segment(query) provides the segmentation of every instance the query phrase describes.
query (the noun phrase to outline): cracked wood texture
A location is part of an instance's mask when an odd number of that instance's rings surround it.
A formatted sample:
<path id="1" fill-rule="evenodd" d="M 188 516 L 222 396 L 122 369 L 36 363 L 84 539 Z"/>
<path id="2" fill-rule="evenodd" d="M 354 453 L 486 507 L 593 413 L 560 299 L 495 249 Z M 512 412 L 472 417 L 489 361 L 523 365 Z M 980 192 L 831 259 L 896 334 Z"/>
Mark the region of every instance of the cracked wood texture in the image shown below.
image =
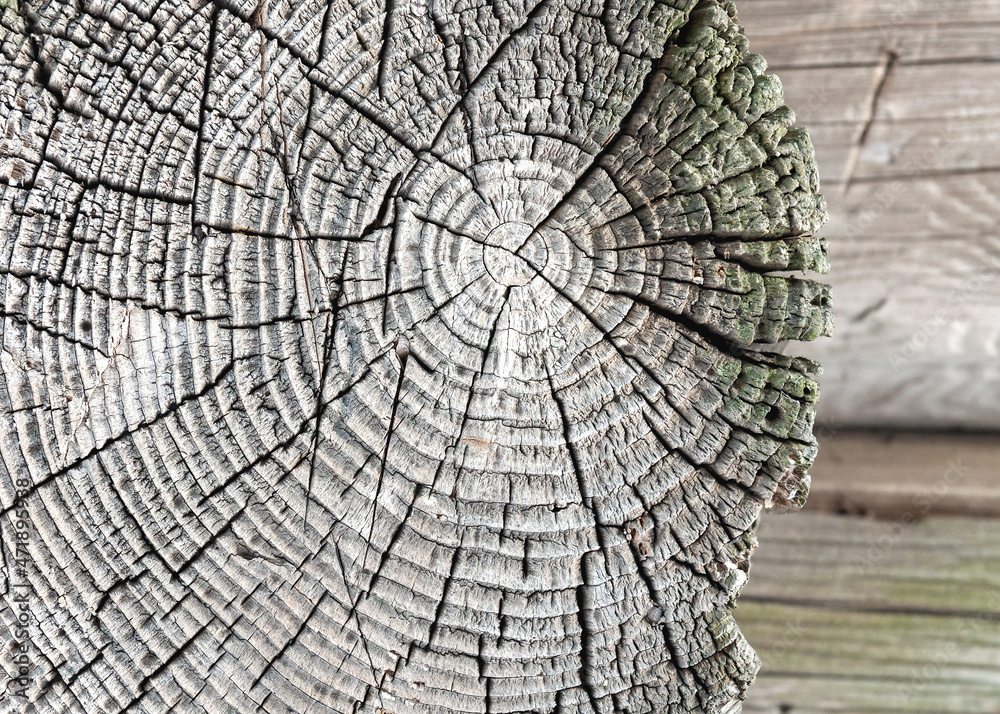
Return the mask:
<path id="1" fill-rule="evenodd" d="M 2 357 L 0 361 L 0 492 L 5 548 L 3 623 L 13 627 L 12 593 L 31 592 L 30 687 L 1 706 L 38 712 L 535 712 L 736 712 L 759 663 L 729 611 L 746 574 L 754 521 L 764 506 L 802 503 L 814 454 L 815 363 L 766 351 L 767 342 L 815 338 L 830 331 L 829 289 L 797 274 L 827 269 L 826 246 L 814 233 L 825 218 L 812 149 L 761 57 L 750 53 L 732 4 L 716 0 L 331 2 L 7 2 L 2 14 Z M 10 646 L 0 656 L 8 675 L 17 667 Z"/>

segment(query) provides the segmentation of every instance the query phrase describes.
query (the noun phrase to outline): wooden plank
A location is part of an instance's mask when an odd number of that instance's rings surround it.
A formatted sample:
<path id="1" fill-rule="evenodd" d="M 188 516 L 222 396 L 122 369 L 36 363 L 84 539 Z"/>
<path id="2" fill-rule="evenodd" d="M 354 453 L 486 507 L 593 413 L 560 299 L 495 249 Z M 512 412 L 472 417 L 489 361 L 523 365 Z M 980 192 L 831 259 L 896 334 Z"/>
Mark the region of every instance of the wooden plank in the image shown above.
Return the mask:
<path id="1" fill-rule="evenodd" d="M 894 64 L 888 80 L 879 97 L 877 122 L 895 123 L 920 120 L 942 121 L 994 117 L 1000 107 L 1000 90 L 997 86 L 997 68 L 994 62 L 961 62 L 961 81 L 956 81 L 954 63 L 924 65 L 899 62 Z M 800 122 L 811 129 L 824 124 L 845 122 L 854 123 L 863 121 L 871 101 L 869 89 L 873 74 L 881 55 L 875 54 L 870 65 L 796 68 L 780 69 L 780 78 L 788 99 Z M 940 166 L 948 166 L 949 157 L 943 154 Z M 935 126 L 932 131 L 946 135 L 943 127 Z"/>
<path id="2" fill-rule="evenodd" d="M 884 215 L 864 214 L 882 229 L 877 240 L 860 231 L 860 222 L 831 221 L 831 256 L 837 267 L 833 278 L 835 307 L 839 311 L 834 339 L 810 344 L 803 351 L 824 363 L 820 421 L 840 429 L 848 425 L 881 428 L 890 425 L 923 428 L 932 424 L 947 428 L 996 428 L 1000 366 L 995 359 L 996 345 L 1000 343 L 1000 285 L 996 278 L 1000 239 L 979 225 L 971 206 L 965 213 L 965 234 L 935 237 L 907 235 L 906 229 L 919 220 L 916 205 L 949 187 L 949 182 L 921 182 L 908 185 L 898 182 L 899 191 L 880 183 L 878 190 L 912 206 L 909 219 L 888 209 Z M 874 270 L 876 266 L 896 266 L 901 269 Z M 924 222 L 934 222 L 934 216 L 923 213 Z M 891 235 L 893 220 L 902 225 Z M 916 197 L 905 192 L 909 186 Z"/>
<path id="3" fill-rule="evenodd" d="M 834 432 L 825 425 L 819 425 L 820 455 L 811 470 L 812 486 L 806 509 L 815 512 L 843 512 L 896 520 L 915 520 L 936 515 L 959 515 L 1000 518 L 1000 490 L 997 483 L 997 470 L 1000 463 L 1000 439 L 992 435 L 957 434 Z"/>
<path id="4" fill-rule="evenodd" d="M 1000 521 L 987 519 L 932 518 L 914 523 L 804 512 L 765 516 L 758 530 L 762 545 L 753 555 L 750 581 L 739 601 L 736 619 L 763 662 L 762 671 L 746 702 L 744 712 L 1000 712 Z"/>
<path id="5" fill-rule="evenodd" d="M 831 219 L 823 234 L 831 239 L 833 301 L 837 320 L 834 338 L 810 345 L 805 352 L 825 364 L 819 420 L 843 425 L 1000 429 L 1000 371 L 995 364 L 1000 322 L 1000 199 L 1000 51 L 1000 3 L 996 0 L 745 0 L 738 6 L 753 50 L 763 53 L 781 76 L 787 101 L 812 135 Z"/>
<path id="6" fill-rule="evenodd" d="M 813 32 L 832 27 L 868 27 L 884 32 L 892 30 L 902 31 L 929 24 L 938 26 L 965 23 L 971 25 L 995 22 L 1000 9 L 998 0 L 937 0 L 931 3 L 924 0 L 745 0 L 739 6 L 739 16 L 751 36 L 790 33 L 805 29 Z"/>
<path id="7" fill-rule="evenodd" d="M 947 1 L 938 3 L 886 1 L 848 2 L 844 0 L 745 0 L 739 4 L 739 18 L 747 26 L 753 50 L 765 56 L 773 69 L 782 70 L 792 67 L 868 64 L 887 46 L 898 47 L 905 52 L 902 61 L 916 63 L 971 61 L 1000 58 L 1000 47 L 996 42 L 998 3 L 973 0 Z M 803 38 L 809 41 L 810 53 L 799 52 Z"/>
<path id="8" fill-rule="evenodd" d="M 815 28 L 791 27 L 782 31 L 780 22 L 794 16 L 769 15 L 769 26 L 761 28 L 762 33 L 754 37 L 752 49 L 766 57 L 771 68 L 783 74 L 790 68 L 858 65 L 873 66 L 872 60 L 887 46 L 903 46 L 907 50 L 903 61 L 909 63 L 953 63 L 957 60 L 973 62 L 1000 60 L 1000 48 L 995 41 L 998 28 L 995 16 L 987 17 L 983 22 L 961 21 L 928 21 L 892 26 L 866 24 L 863 20 L 839 19 Z M 812 50 L 809 57 L 795 52 L 796 41 L 804 35 L 809 38 Z M 764 21 L 755 9 L 753 17 L 755 23 Z M 756 0 L 750 0 L 751 5 L 761 4 Z M 741 17 L 748 14 L 741 11 Z"/>
<path id="9" fill-rule="evenodd" d="M 851 184 L 898 179 L 908 180 L 918 175 L 922 164 L 932 164 L 950 175 L 980 173 L 992 166 L 1000 166 L 1000 129 L 993 117 L 960 117 L 901 119 L 888 118 L 873 125 L 867 141 L 861 149 Z M 814 143 L 819 164 L 845 166 L 855 144 L 858 123 L 849 121 L 827 122 L 818 121 L 809 125 L 809 133 Z M 837 194 L 843 177 L 830 177 L 823 183 L 827 194 Z M 805 123 L 802 112 L 798 112 L 800 123 Z M 937 142 L 926 139 L 937 134 Z"/>
<path id="10" fill-rule="evenodd" d="M 999 681 L 996 654 L 1000 641 L 995 623 L 974 642 L 965 632 L 971 622 L 958 618 L 872 615 L 831 612 L 778 605 L 756 607 L 753 624 L 742 625 L 751 640 L 787 626 L 809 643 L 783 651 L 782 639 L 774 650 L 764 652 L 765 669 L 752 690 L 743 712 L 849 712 L 859 714 L 863 712 L 959 712 L 966 714 L 997 712 Z M 959 645 L 955 644 L 964 634 L 967 638 Z"/>
<path id="11" fill-rule="evenodd" d="M 916 355 L 890 372 L 886 365 L 887 357 L 879 351 L 859 352 L 840 351 L 824 355 L 830 365 L 825 368 L 824 389 L 829 396 L 822 423 L 841 425 L 849 418 L 852 425 L 883 426 L 890 423 L 915 427 L 925 426 L 929 422 L 954 427 L 989 429 L 996 427 L 996 404 L 995 384 L 1000 380 L 1000 365 L 983 362 L 980 353 L 961 361 L 949 362 L 946 367 L 933 355 Z M 913 336 L 921 336 L 923 332 L 915 330 Z"/>

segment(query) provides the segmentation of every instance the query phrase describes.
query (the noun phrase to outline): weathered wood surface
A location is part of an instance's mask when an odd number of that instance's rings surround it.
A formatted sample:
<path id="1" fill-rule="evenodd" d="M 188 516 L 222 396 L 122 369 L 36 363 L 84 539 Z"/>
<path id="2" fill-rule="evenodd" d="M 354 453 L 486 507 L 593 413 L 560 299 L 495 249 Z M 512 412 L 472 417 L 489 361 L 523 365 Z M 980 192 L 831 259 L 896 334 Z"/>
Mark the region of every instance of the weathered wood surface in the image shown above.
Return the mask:
<path id="1" fill-rule="evenodd" d="M 1000 710 L 1000 519 L 936 518 L 911 522 L 900 518 L 875 519 L 804 512 L 765 516 L 759 530 L 762 545 L 754 553 L 750 581 L 740 599 L 735 618 L 762 660 L 762 669 L 743 709 L 746 714 L 817 714 L 827 712 L 858 714 L 917 713 L 994 714 Z"/>
<path id="2" fill-rule="evenodd" d="M 728 608 L 743 583 L 753 523 L 763 506 L 801 501 L 813 453 L 814 363 L 755 351 L 778 340 L 815 338 L 830 329 L 827 288 L 793 274 L 826 268 L 825 243 L 810 235 L 825 219 L 810 142 L 796 127 L 762 58 L 748 53 L 730 4 L 714 0 L 651 2 L 167 2 L 8 2 L 2 13 L 2 359 L 0 363 L 0 524 L 8 547 L 1 621 L 12 627 L 23 594 L 32 622 L 0 655 L 7 673 L 28 662 L 1 707 L 15 710 L 28 696 L 31 712 L 544 712 L 573 713 L 727 711 L 736 708 L 757 668 L 753 657 Z"/>
<path id="3" fill-rule="evenodd" d="M 1000 428 L 1000 232 L 1000 3 L 995 0 L 746 0 L 738 8 L 754 50 L 763 53 L 779 76 L 799 120 L 811 129 L 831 218 L 825 233 L 831 239 L 837 332 L 835 339 L 817 342 L 806 352 L 824 363 L 824 397 L 819 418 L 841 425 Z"/>

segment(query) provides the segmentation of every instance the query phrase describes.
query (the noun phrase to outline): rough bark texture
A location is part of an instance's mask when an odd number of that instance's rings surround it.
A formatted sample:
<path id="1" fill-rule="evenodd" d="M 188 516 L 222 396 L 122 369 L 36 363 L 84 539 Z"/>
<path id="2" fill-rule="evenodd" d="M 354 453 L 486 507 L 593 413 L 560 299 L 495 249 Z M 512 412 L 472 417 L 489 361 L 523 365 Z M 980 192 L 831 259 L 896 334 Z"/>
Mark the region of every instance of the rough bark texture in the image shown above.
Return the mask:
<path id="1" fill-rule="evenodd" d="M 13 626 L 24 593 L 32 623 L 1 655 L 6 671 L 15 673 L 23 639 L 30 671 L 2 707 L 43 712 L 669 712 L 735 711 L 758 666 L 729 609 L 745 578 L 754 521 L 762 507 L 804 499 L 813 452 L 814 363 L 754 349 L 756 344 L 824 335 L 831 325 L 827 288 L 791 273 L 826 268 L 825 245 L 811 234 L 825 218 L 811 149 L 760 56 L 749 54 L 731 4 L 715 0 L 479 2 L 117 2 L 19 2 L 3 9 L 2 314 L 0 485 L 6 564 L 2 621 Z"/>

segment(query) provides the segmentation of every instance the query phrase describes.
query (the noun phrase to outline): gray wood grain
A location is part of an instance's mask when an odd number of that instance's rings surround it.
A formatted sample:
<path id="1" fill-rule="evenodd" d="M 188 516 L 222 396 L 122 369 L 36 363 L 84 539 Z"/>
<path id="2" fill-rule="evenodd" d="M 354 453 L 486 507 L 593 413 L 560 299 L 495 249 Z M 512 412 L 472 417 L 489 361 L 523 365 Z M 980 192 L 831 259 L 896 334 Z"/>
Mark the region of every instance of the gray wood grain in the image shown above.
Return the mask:
<path id="1" fill-rule="evenodd" d="M 763 661 L 760 675 L 745 704 L 746 713 L 850 712 L 860 714 L 923 712 L 993 714 L 1000 706 L 1000 520 L 959 518 L 877 519 L 803 512 L 795 514 L 765 516 L 759 530 L 762 545 L 754 555 L 751 580 L 742 597 L 735 616 Z"/>
<path id="2" fill-rule="evenodd" d="M 629 714 L 736 711 L 758 667 L 729 610 L 744 581 L 755 518 L 764 507 L 802 503 L 814 454 L 815 362 L 768 352 L 775 342 L 815 339 L 831 329 L 828 287 L 801 275 L 829 267 L 813 151 L 761 57 L 750 53 L 729 2 L 317 2 L 67 0 L 5 4 L 0 29 L 2 352 L 0 356 L 0 519 L 8 564 L 0 621 L 16 632 L 22 592 L 31 614 L 29 631 L 0 653 L 12 686 L 0 709 L 49 713 L 185 712 Z"/>
<path id="3" fill-rule="evenodd" d="M 992 0 L 809 0 L 748 0 L 739 6 L 753 50 L 762 52 L 780 74 L 786 95 L 799 120 L 811 127 L 831 219 L 824 233 L 830 237 L 837 337 L 812 344 L 806 353 L 824 363 L 822 420 L 833 428 L 883 426 L 994 429 L 1000 427 L 1000 373 L 996 358 L 1000 335 L 1000 127 L 1000 42 L 1000 4 Z M 872 90 L 889 51 L 894 59 L 879 92 Z"/>

